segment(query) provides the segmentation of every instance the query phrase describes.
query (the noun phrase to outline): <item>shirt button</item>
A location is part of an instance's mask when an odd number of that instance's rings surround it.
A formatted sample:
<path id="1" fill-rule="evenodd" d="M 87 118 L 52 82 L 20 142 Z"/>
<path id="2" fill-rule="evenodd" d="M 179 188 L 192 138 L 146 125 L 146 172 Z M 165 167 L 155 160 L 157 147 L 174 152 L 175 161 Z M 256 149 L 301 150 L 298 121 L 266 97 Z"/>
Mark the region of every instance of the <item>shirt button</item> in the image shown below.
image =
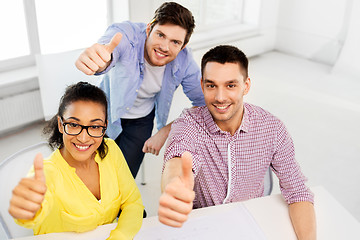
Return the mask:
<path id="1" fill-rule="evenodd" d="M 131 108 L 127 107 L 126 110 L 129 110 Z"/>
<path id="2" fill-rule="evenodd" d="M 138 89 L 136 89 L 136 92 L 138 92 Z"/>

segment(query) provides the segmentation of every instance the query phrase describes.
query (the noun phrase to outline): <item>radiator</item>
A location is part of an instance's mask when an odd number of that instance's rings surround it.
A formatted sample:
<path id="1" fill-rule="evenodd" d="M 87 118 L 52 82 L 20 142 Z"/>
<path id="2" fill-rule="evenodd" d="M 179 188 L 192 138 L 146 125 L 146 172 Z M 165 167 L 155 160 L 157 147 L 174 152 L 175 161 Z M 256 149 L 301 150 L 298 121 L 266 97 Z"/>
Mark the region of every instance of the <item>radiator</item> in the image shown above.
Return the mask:
<path id="1" fill-rule="evenodd" d="M 17 128 L 23 126 L 32 122 L 40 120 L 44 118 L 42 106 L 40 93 L 38 89 L 32 91 L 0 98 L 0 134 Z"/>

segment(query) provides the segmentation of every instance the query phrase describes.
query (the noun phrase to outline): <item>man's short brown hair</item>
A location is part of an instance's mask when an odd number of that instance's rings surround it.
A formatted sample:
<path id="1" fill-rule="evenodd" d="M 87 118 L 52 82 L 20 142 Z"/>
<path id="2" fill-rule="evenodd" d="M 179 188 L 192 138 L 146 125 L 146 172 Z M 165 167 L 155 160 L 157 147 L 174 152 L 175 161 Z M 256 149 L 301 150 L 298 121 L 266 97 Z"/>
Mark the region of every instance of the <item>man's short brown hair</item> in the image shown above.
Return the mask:
<path id="1" fill-rule="evenodd" d="M 174 2 L 165 2 L 155 11 L 155 15 L 150 23 L 150 32 L 152 31 L 153 27 L 157 24 L 163 25 L 168 23 L 172 24 L 177 25 L 185 29 L 187 33 L 185 37 L 183 46 L 188 43 L 191 35 L 195 27 L 195 21 L 191 11 L 179 4 Z"/>

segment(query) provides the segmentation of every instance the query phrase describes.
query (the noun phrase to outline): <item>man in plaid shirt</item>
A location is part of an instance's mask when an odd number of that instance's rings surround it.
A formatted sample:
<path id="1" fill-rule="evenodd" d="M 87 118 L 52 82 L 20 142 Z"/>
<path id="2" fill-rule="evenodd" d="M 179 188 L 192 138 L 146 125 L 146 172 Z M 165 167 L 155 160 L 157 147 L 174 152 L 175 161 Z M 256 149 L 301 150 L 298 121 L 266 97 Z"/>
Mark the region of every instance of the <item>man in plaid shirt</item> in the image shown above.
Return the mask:
<path id="1" fill-rule="evenodd" d="M 159 201 L 160 206 L 158 212 L 160 222 L 173 227 L 182 227 L 192 209 L 245 200 L 263 196 L 264 192 L 264 178 L 269 166 L 279 179 L 280 188 L 285 200 L 288 204 L 290 215 L 296 235 L 300 239 L 316 239 L 315 215 L 313 205 L 314 196 L 305 184 L 305 179 L 295 158 L 293 142 L 283 123 L 277 118 L 260 107 L 243 102 L 243 96 L 249 92 L 251 82 L 248 76 L 248 60 L 244 53 L 235 47 L 224 45 L 213 48 L 202 57 L 201 68 L 202 75 L 201 84 L 207 106 L 185 110 L 182 115 L 173 123 L 167 144 L 162 180 L 162 189 L 163 193 Z"/>

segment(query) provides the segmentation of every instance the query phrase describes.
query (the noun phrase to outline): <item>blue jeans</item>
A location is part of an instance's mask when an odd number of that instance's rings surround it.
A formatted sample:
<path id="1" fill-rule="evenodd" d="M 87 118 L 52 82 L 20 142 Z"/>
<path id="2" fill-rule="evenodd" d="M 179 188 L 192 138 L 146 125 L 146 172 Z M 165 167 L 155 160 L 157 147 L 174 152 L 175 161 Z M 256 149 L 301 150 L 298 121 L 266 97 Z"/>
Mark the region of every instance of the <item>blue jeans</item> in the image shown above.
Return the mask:
<path id="1" fill-rule="evenodd" d="M 121 119 L 121 123 L 123 129 L 119 136 L 114 140 L 120 148 L 128 164 L 130 170 L 134 178 L 135 178 L 137 174 L 144 157 L 144 154 L 142 150 L 145 141 L 151 137 L 153 127 L 154 123 L 155 111 L 155 107 L 151 113 L 144 117 L 136 119 Z"/>

